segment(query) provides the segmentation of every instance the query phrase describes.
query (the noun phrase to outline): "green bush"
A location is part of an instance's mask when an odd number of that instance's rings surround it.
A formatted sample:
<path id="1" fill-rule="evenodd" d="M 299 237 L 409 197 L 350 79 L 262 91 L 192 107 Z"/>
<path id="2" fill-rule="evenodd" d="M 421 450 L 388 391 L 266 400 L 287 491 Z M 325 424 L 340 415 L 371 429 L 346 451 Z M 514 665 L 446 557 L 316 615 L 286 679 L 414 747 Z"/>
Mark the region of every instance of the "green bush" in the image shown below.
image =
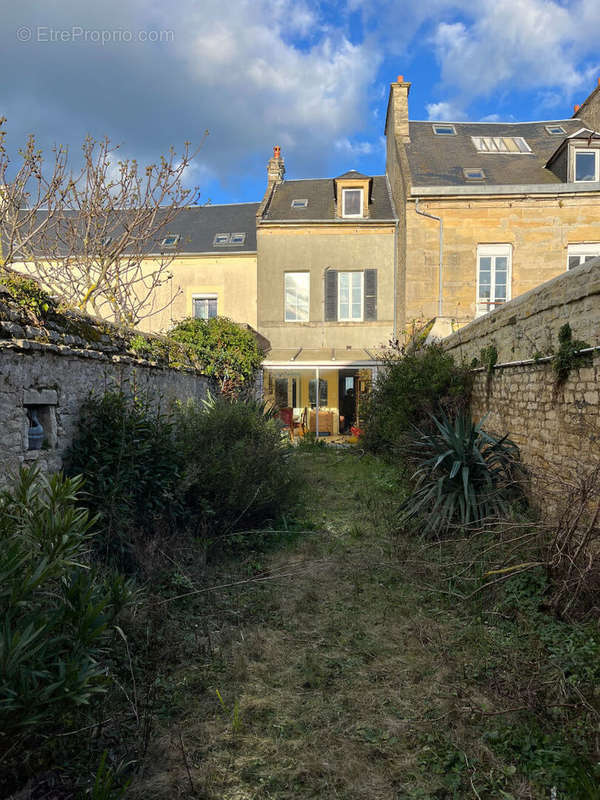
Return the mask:
<path id="1" fill-rule="evenodd" d="M 21 756 L 17 744 L 30 737 L 38 738 L 61 729 L 61 719 L 79 707 L 87 705 L 94 695 L 105 689 L 104 651 L 118 615 L 133 599 L 131 585 L 117 575 L 103 580 L 95 570 L 85 566 L 90 548 L 90 530 L 94 521 L 79 504 L 78 493 L 82 484 L 81 478 L 68 479 L 59 474 L 46 478 L 32 470 L 22 469 L 13 491 L 3 491 L 0 495 L 0 759 L 7 771 L 9 766 L 18 769 Z"/>
<path id="2" fill-rule="evenodd" d="M 403 446 L 412 426 L 425 427 L 429 424 L 429 415 L 437 412 L 440 408 L 449 410 L 465 405 L 470 394 L 472 379 L 468 369 L 456 365 L 451 355 L 446 354 L 439 344 L 431 344 L 418 348 L 413 346 L 407 349 L 396 346 L 390 347 L 384 356 L 385 365 L 374 386 L 370 397 L 364 422 L 364 439 L 366 447 L 374 452 L 393 453 L 399 446 Z"/>
<path id="3" fill-rule="evenodd" d="M 469 414 L 463 411 L 453 420 L 442 413 L 439 418 L 431 417 L 435 428 L 434 432 L 415 429 L 410 450 L 411 457 L 418 467 L 412 478 L 416 481 L 414 491 L 403 504 L 401 509 L 405 523 L 418 518 L 423 520 L 425 532 L 442 535 L 454 524 L 466 525 L 506 514 L 518 488 L 518 448 L 507 437 L 497 438 L 482 429 L 483 420 L 478 423 L 472 421 Z"/>
<path id="4" fill-rule="evenodd" d="M 181 456 L 174 444 L 171 420 L 140 398 L 129 399 L 121 393 L 108 393 L 101 397 L 90 397 L 83 406 L 77 431 L 68 458 L 70 474 L 81 474 L 85 477 L 86 503 L 91 511 L 100 515 L 101 523 L 96 545 L 103 548 L 105 557 L 115 561 L 122 569 L 131 570 L 135 565 L 131 547 L 131 533 L 134 529 L 151 531 L 159 520 L 172 528 L 181 509 L 177 500 L 181 471 Z"/>
<path id="5" fill-rule="evenodd" d="M 169 338 L 184 345 L 193 355 L 202 366 L 204 373 L 212 379 L 220 392 L 228 394 L 236 394 L 246 386 L 251 385 L 262 362 L 264 355 L 253 332 L 249 329 L 232 321 L 225 317 L 216 317 L 209 319 L 187 318 L 178 323 L 169 334 Z"/>
<path id="6" fill-rule="evenodd" d="M 233 402 L 221 397 L 209 399 L 200 406 L 191 403 L 180 407 L 176 423 L 176 439 L 185 464 L 183 476 L 183 503 L 196 535 L 207 533 L 213 538 L 233 531 L 263 526 L 288 511 L 293 500 L 295 486 L 289 449 L 282 438 L 280 424 L 274 412 L 268 410 L 262 402 L 250 400 Z"/>

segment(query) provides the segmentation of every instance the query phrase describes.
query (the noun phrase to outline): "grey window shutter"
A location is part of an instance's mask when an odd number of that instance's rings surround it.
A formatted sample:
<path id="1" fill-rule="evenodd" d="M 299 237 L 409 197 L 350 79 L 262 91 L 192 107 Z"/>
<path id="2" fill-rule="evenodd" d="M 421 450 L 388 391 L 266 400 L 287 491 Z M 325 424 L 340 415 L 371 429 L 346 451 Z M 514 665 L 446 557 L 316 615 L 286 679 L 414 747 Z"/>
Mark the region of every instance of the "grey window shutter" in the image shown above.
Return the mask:
<path id="1" fill-rule="evenodd" d="M 364 272 L 364 320 L 377 320 L 377 269 L 366 269 Z"/>
<path id="2" fill-rule="evenodd" d="M 338 275 L 336 270 L 327 269 L 325 273 L 325 313 L 324 315 L 325 321 L 337 321 L 338 289 Z"/>

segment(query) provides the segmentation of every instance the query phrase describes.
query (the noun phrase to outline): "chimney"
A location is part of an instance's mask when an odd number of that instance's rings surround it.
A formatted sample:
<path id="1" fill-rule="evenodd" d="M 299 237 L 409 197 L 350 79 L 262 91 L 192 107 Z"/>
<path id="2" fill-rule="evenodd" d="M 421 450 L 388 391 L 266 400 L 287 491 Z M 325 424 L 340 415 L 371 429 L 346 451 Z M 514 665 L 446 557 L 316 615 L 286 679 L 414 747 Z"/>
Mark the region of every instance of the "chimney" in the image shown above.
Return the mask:
<path id="1" fill-rule="evenodd" d="M 405 81 L 403 75 L 399 75 L 396 82 L 392 83 L 390 87 L 390 94 L 388 108 L 388 119 L 386 125 L 386 135 L 389 135 L 388 128 L 388 123 L 391 123 L 393 127 L 393 133 L 397 140 L 406 143 L 410 141 L 409 132 L 408 97 L 410 91 L 411 83 Z"/>
<path id="2" fill-rule="evenodd" d="M 280 146 L 273 146 L 273 156 L 269 161 L 267 167 L 268 185 L 271 186 L 277 185 L 283 182 L 285 173 L 284 159 L 281 156 L 281 150 Z"/>
<path id="3" fill-rule="evenodd" d="M 574 113 L 576 113 L 580 110 L 580 106 L 579 104 L 575 104 L 577 105 L 574 105 Z"/>

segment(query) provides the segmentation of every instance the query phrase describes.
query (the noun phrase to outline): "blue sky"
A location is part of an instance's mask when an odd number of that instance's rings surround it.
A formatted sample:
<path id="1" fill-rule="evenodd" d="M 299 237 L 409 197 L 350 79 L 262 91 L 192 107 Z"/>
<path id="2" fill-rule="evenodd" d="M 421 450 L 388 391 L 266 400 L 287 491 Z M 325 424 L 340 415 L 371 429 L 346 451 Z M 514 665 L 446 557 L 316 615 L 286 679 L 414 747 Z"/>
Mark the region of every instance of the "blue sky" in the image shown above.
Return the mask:
<path id="1" fill-rule="evenodd" d="M 411 0 L 403 3 L 380 0 L 180 0 L 175 4 L 145 0 L 105 0 L 101 3 L 83 3 L 79 0 L 20 0 L 1 0 L 0 65 L 3 77 L 0 114 L 7 117 L 8 146 L 14 150 L 33 132 L 44 149 L 55 143 L 68 144 L 74 163 L 84 135 L 109 136 L 124 156 L 152 163 L 172 145 L 179 149 L 186 139 L 198 144 L 206 128 L 210 133 L 187 178 L 200 188 L 200 202 L 258 201 L 264 192 L 267 161 L 273 144 L 281 145 L 289 178 L 334 176 L 352 168 L 374 175 L 385 171 L 383 131 L 389 83 L 400 73 L 413 83 L 409 102 L 411 119 L 531 120 L 567 118 L 595 86 L 600 70 L 597 42 L 600 25 L 600 4 L 595 0 L 478 0 Z"/>

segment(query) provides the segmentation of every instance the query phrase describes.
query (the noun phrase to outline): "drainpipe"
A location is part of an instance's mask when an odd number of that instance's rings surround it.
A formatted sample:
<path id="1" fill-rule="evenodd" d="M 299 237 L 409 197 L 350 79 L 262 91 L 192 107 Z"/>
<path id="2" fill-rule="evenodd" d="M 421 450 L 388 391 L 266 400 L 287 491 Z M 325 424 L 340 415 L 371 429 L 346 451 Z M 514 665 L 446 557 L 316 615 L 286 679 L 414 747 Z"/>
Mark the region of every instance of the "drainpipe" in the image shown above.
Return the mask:
<path id="1" fill-rule="evenodd" d="M 443 299 L 442 301 L 443 283 L 443 223 L 442 218 L 420 210 L 419 207 L 420 198 L 417 197 L 415 207 L 416 213 L 422 216 L 435 220 L 439 223 L 439 273 L 438 296 L 438 317 L 442 317 Z"/>
<path id="2" fill-rule="evenodd" d="M 318 442 L 319 436 L 319 407 L 320 391 L 319 381 L 320 371 L 318 367 L 316 369 L 316 410 L 315 427 L 316 439 Z"/>

